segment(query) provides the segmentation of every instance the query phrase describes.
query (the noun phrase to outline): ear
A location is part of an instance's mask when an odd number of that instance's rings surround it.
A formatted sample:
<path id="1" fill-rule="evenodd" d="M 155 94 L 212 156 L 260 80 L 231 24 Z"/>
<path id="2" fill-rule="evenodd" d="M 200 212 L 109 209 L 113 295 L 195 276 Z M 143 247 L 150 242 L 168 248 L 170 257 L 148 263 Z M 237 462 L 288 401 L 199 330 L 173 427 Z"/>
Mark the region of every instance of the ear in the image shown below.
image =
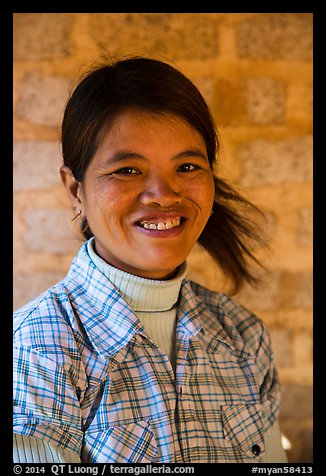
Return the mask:
<path id="1" fill-rule="evenodd" d="M 83 205 L 82 201 L 80 197 L 81 193 L 81 182 L 77 181 L 74 176 L 70 168 L 64 165 L 60 169 L 60 173 L 61 181 L 65 189 L 73 209 L 79 209 L 83 213 Z"/>

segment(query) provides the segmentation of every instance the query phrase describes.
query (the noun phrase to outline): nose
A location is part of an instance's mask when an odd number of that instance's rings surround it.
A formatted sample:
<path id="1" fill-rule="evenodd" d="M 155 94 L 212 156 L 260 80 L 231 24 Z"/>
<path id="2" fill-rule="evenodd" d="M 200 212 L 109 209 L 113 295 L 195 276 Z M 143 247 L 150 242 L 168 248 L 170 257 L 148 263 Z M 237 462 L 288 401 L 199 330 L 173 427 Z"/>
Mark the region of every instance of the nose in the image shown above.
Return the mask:
<path id="1" fill-rule="evenodd" d="M 144 189 L 140 196 L 140 202 L 145 205 L 158 205 L 162 207 L 170 207 L 176 204 L 181 203 L 181 197 L 179 193 L 176 189 L 176 185 L 170 180 L 162 174 L 155 174 L 148 178 L 148 179 L 145 183 Z"/>

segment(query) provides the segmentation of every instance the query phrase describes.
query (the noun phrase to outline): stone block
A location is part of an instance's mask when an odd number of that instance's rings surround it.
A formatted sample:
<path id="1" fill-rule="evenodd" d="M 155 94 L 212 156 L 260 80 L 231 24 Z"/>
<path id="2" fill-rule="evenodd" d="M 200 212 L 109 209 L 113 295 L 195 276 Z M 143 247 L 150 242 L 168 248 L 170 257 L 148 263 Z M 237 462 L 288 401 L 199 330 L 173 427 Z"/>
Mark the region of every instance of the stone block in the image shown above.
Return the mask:
<path id="1" fill-rule="evenodd" d="M 294 305 L 299 308 L 313 308 L 313 272 L 307 271 L 300 274 L 299 287 L 299 292 L 296 293 L 294 300 Z"/>
<path id="2" fill-rule="evenodd" d="M 140 54 L 153 54 L 172 59 L 198 59 L 203 60 L 216 57 L 218 50 L 218 34 L 216 20 L 214 14 L 182 13 L 102 13 L 90 15 L 89 24 L 90 34 L 103 51 L 108 51 L 111 55 Z"/>
<path id="3" fill-rule="evenodd" d="M 37 252 L 45 252 L 55 254 L 63 254 L 76 251 L 78 244 L 78 238 L 71 224 L 72 215 L 70 210 L 62 209 L 34 209 L 30 210 L 26 210 L 24 216 L 27 227 L 25 238 L 25 243 L 28 249 Z"/>
<path id="4" fill-rule="evenodd" d="M 247 85 L 247 98 L 246 102 L 248 119 L 251 124 L 264 125 L 283 122 L 286 109 L 285 102 L 285 84 L 281 81 L 275 80 L 271 78 L 263 77 L 249 79 Z"/>
<path id="5" fill-rule="evenodd" d="M 36 271 L 28 273 L 15 273 L 13 281 L 13 306 L 14 310 L 18 309 L 25 304 L 38 296 L 43 292 L 62 279 L 66 273 L 61 273 L 53 271 L 45 272 L 34 272 Z"/>
<path id="6" fill-rule="evenodd" d="M 64 110 L 71 84 L 70 80 L 66 77 L 53 75 L 45 76 L 35 70 L 31 70 L 25 77 L 19 87 L 19 97 L 14 112 L 17 116 L 36 124 L 51 127 L 56 127 L 60 126 L 62 119 Z"/>
<path id="7" fill-rule="evenodd" d="M 213 105 L 214 83 L 213 79 L 211 78 L 202 77 L 192 78 L 190 77 L 203 96 L 205 100 L 210 107 Z"/>
<path id="8" fill-rule="evenodd" d="M 262 276 L 262 283 L 257 289 L 245 283 L 243 288 L 236 296 L 237 300 L 249 308 L 255 310 L 259 313 L 261 311 L 269 311 L 279 309 L 289 310 L 292 309 L 311 309 L 313 302 L 313 273 L 309 271 L 299 272 L 289 272 L 281 270 L 273 270 Z M 254 270 L 254 273 L 259 276 L 262 273 Z"/>
<path id="9" fill-rule="evenodd" d="M 62 163 L 60 146 L 58 142 L 42 141 L 16 141 L 13 146 L 13 185 L 14 191 L 18 191 L 34 189 L 44 189 L 60 185 L 59 169 Z"/>
<path id="10" fill-rule="evenodd" d="M 313 357 L 313 341 L 312 336 L 307 331 L 303 332 L 296 333 L 293 339 L 292 350 L 294 361 L 296 366 L 300 367 L 308 363 L 312 363 Z"/>
<path id="11" fill-rule="evenodd" d="M 302 68 L 302 78 L 300 74 L 292 80 L 287 89 L 287 118 L 288 124 L 298 125 L 301 129 L 304 127 L 308 130 L 312 130 L 313 126 L 313 81 L 309 78 L 307 80 L 307 75 Z M 311 67 L 309 75 L 313 76 L 313 68 Z"/>
<path id="12" fill-rule="evenodd" d="M 300 136 L 273 142 L 262 139 L 258 139 L 240 146 L 237 152 L 237 158 L 242 166 L 241 185 L 247 187 L 269 185 L 277 185 L 288 182 L 295 182 L 300 183 L 312 180 L 312 140 L 311 136 Z"/>
<path id="13" fill-rule="evenodd" d="M 291 352 L 291 335 L 288 329 L 278 328 L 270 328 L 269 330 L 271 338 L 272 343 L 272 347 L 274 354 L 276 365 L 278 367 L 283 367 L 290 366 L 293 364 Z"/>
<path id="14" fill-rule="evenodd" d="M 269 273 L 262 277 L 263 281 L 260 287 L 256 289 L 248 284 L 245 284 L 239 293 L 235 297 L 238 302 L 240 302 L 249 309 L 255 310 L 255 312 L 271 310 L 277 308 L 277 300 L 279 293 L 279 284 L 281 273 L 278 271 L 274 271 Z M 254 272 L 258 277 L 261 273 L 256 270 Z"/>
<path id="15" fill-rule="evenodd" d="M 307 309 L 312 308 L 313 300 L 313 273 L 309 271 L 299 272 L 295 273 L 289 272 L 284 272 L 280 279 L 280 287 L 282 291 L 279 296 L 279 306 L 286 308 L 305 308 Z"/>
<path id="16" fill-rule="evenodd" d="M 304 208 L 299 211 L 299 221 L 300 223 L 297 234 L 297 240 L 298 244 L 306 246 L 312 246 L 313 242 L 313 208 Z"/>
<path id="17" fill-rule="evenodd" d="M 313 414 L 313 388 L 309 386 L 293 384 L 282 384 L 282 394 L 281 417 L 283 419 L 294 419 L 298 420 L 306 418 L 312 418 Z"/>
<path id="18" fill-rule="evenodd" d="M 239 57 L 270 60 L 307 61 L 312 61 L 313 33 L 313 17 L 311 13 L 259 13 L 240 22 L 235 26 L 236 46 Z"/>
<path id="19" fill-rule="evenodd" d="M 223 126 L 242 126 L 248 123 L 246 100 L 246 88 L 244 84 L 222 79 L 216 80 L 213 97 L 213 106 L 214 114 L 218 127 Z"/>
<path id="20" fill-rule="evenodd" d="M 175 12 L 172 16 L 170 36 L 167 39 L 167 53 L 171 58 L 190 60 L 204 60 L 217 57 L 219 53 L 219 33 L 217 20 L 218 15 L 211 13 L 187 13 L 181 14 Z"/>
<path id="21" fill-rule="evenodd" d="M 40 60 L 46 58 L 64 57 L 70 53 L 69 34 L 71 30 L 73 18 L 71 14 L 63 13 L 15 13 L 13 17 L 13 30 L 14 34 L 13 41 L 14 60 Z"/>

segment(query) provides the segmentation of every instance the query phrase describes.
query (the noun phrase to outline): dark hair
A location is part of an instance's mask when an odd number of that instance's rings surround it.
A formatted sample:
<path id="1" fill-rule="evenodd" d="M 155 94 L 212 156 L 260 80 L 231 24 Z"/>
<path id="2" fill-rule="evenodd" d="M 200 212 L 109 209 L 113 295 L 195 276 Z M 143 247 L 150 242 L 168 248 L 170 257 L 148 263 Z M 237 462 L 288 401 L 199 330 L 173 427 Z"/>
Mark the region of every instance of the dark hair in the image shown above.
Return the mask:
<path id="1" fill-rule="evenodd" d="M 76 180 L 82 181 L 88 166 L 97 149 L 101 133 L 122 111 L 133 108 L 158 113 L 169 113 L 177 115 L 186 121 L 200 133 L 205 141 L 210 164 L 213 171 L 219 149 L 219 141 L 214 119 L 201 93 L 189 79 L 171 65 L 156 59 L 141 57 L 132 57 L 116 61 L 108 61 L 93 68 L 83 76 L 71 95 L 66 106 L 62 124 L 62 149 L 64 164 L 69 166 Z M 254 286 L 259 281 L 250 270 L 250 261 L 262 266 L 252 253 L 250 244 L 257 243 L 262 244 L 264 241 L 256 226 L 243 212 L 239 213 L 239 206 L 243 205 L 259 213 L 258 209 L 233 189 L 225 180 L 215 176 L 215 200 L 212 214 L 198 241 L 218 263 L 225 275 L 232 279 L 234 293 L 239 289 L 245 280 Z M 83 226 L 85 238 L 90 238 L 92 234 L 85 220 Z"/>

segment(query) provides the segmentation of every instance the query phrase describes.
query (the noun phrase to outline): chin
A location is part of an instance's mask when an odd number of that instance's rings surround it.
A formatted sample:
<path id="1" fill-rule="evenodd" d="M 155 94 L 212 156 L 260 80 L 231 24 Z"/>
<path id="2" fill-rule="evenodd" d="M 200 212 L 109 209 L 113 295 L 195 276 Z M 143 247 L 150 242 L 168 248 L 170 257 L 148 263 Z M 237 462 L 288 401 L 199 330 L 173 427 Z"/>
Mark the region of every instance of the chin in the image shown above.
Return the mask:
<path id="1" fill-rule="evenodd" d="M 145 268 L 143 263 L 142 267 L 144 274 L 155 276 L 159 276 L 152 279 L 165 279 L 170 276 L 174 276 L 173 275 L 175 271 L 185 260 L 186 259 L 178 259 L 173 262 L 169 265 L 168 266 L 165 262 L 163 267 L 162 265 L 162 261 L 155 266 L 155 262 L 154 264 L 153 261 L 150 262 L 148 267 L 146 268 Z"/>

